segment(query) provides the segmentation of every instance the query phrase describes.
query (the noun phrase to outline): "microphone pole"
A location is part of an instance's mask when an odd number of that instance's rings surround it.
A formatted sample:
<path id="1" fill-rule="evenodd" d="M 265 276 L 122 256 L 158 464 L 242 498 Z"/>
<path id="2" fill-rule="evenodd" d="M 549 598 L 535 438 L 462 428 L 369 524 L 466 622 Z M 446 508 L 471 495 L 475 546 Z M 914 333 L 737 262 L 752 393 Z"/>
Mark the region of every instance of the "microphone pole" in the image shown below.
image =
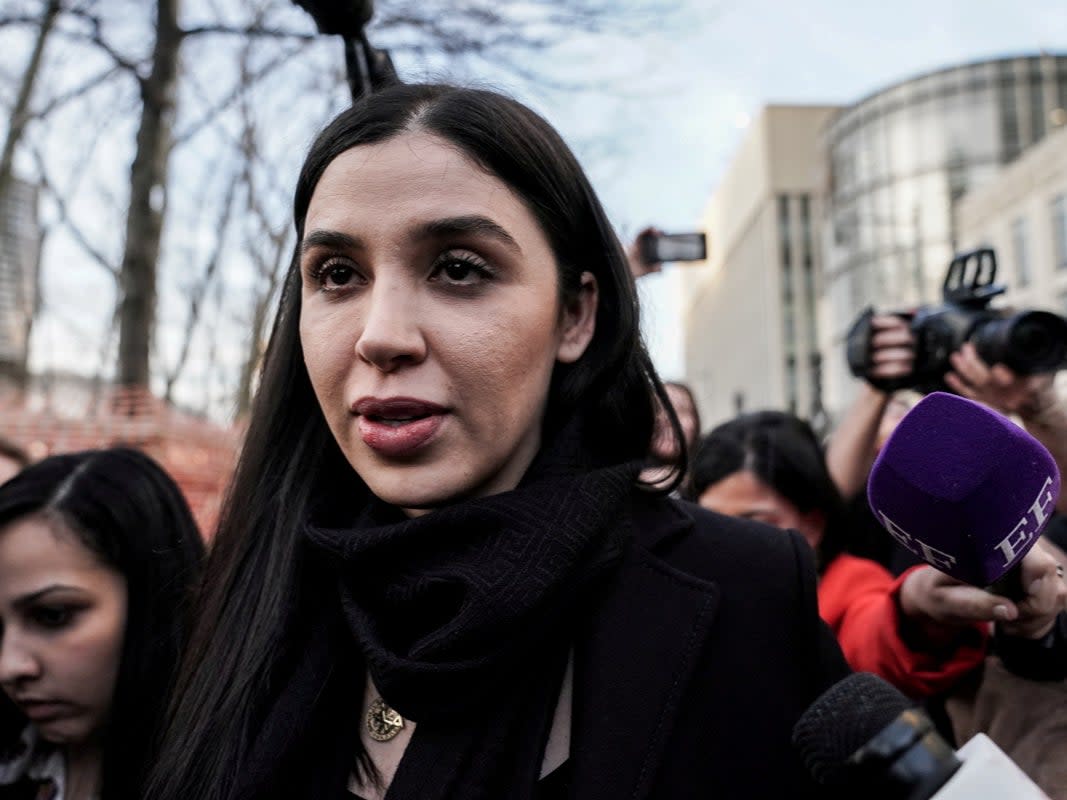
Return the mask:
<path id="1" fill-rule="evenodd" d="M 398 76 L 388 51 L 374 48 L 369 42 L 364 31 L 360 30 L 358 36 L 343 36 L 347 74 L 353 102 L 387 85 L 398 82 Z"/>
<path id="2" fill-rule="evenodd" d="M 387 51 L 374 48 L 368 41 L 364 28 L 373 16 L 373 0 L 292 0 L 295 4 L 303 9 L 313 17 L 320 33 L 341 36 L 343 42 L 347 77 L 353 102 L 366 95 L 385 86 L 398 81 L 396 70 Z"/>

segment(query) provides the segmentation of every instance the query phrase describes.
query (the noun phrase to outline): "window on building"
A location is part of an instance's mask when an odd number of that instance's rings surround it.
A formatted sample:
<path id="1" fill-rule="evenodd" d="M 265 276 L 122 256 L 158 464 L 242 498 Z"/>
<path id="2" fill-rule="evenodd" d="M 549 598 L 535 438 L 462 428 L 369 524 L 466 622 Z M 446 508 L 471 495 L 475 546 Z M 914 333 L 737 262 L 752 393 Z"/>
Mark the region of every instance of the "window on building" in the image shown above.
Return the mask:
<path id="1" fill-rule="evenodd" d="M 1015 272 L 1019 287 L 1023 288 L 1031 284 L 1031 268 L 1029 250 L 1028 229 L 1026 218 L 1020 217 L 1013 222 L 1011 227 L 1012 243 L 1012 255 L 1015 262 Z"/>
<path id="2" fill-rule="evenodd" d="M 798 382 L 796 362 L 796 358 L 791 355 L 786 358 L 785 366 L 786 374 L 786 383 L 787 403 L 790 413 L 796 414 L 798 406 Z"/>
<path id="3" fill-rule="evenodd" d="M 1053 239 L 1053 254 L 1055 261 L 1055 266 L 1059 269 L 1067 269 L 1067 194 L 1060 194 L 1054 198 L 1051 204 L 1051 216 Z"/>
<path id="4" fill-rule="evenodd" d="M 781 258 L 781 263 L 787 270 L 792 261 L 791 243 L 790 208 L 789 197 L 786 195 L 778 195 L 778 230 Z"/>
<path id="5" fill-rule="evenodd" d="M 1030 77 L 1030 105 L 1031 127 L 1031 143 L 1036 142 L 1045 136 L 1046 113 L 1044 101 L 1043 85 L 1042 76 L 1036 66 Z"/>
<path id="6" fill-rule="evenodd" d="M 810 195 L 804 194 L 800 196 L 799 207 L 799 213 L 801 226 L 802 244 L 802 261 L 807 262 L 812 261 L 812 241 L 811 210 Z"/>
<path id="7" fill-rule="evenodd" d="M 1002 145 L 1002 157 L 1004 161 L 1011 161 L 1019 154 L 1021 147 L 1018 114 L 1015 90 L 1015 81 L 1012 62 L 1006 61 L 1000 64 L 999 108 Z"/>

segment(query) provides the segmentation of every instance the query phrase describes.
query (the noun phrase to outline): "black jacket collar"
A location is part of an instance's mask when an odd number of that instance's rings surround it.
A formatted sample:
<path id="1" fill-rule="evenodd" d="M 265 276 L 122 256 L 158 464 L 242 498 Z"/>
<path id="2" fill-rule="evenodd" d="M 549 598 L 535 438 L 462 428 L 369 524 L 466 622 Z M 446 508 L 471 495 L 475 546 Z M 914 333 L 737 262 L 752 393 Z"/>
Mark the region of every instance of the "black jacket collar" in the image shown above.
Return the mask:
<path id="1" fill-rule="evenodd" d="M 610 588 L 593 615 L 587 633 L 579 636 L 575 657 L 574 712 L 572 738 L 573 797 L 641 800 L 649 795 L 676 716 L 715 616 L 720 593 L 715 585 L 678 571 L 655 555 L 674 538 L 691 532 L 692 521 L 671 504 L 657 503 L 658 514 L 645 516 L 640 508 L 635 511 L 635 537 Z M 671 509 L 670 515 L 662 514 L 665 506 Z"/>

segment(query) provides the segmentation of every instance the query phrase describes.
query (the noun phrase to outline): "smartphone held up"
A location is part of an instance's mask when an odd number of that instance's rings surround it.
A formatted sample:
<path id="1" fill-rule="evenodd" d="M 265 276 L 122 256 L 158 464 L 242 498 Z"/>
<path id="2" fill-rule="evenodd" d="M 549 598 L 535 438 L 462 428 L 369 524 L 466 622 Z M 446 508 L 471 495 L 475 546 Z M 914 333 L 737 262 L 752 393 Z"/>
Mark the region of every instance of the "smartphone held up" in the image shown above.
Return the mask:
<path id="1" fill-rule="evenodd" d="M 656 264 L 668 262 L 689 262 L 706 260 L 706 235 L 702 232 L 669 234 L 650 230 L 642 233 L 638 238 L 638 246 L 641 258 L 646 264 Z"/>

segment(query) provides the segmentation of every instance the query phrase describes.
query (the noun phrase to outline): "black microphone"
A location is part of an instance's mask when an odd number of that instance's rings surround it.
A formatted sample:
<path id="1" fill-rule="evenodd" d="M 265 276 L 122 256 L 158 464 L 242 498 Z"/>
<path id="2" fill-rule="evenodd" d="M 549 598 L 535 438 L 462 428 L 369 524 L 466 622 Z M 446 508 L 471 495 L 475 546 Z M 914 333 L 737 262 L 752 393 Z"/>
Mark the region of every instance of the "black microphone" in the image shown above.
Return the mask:
<path id="1" fill-rule="evenodd" d="M 987 737 L 980 733 L 956 753 L 937 732 L 931 720 L 896 689 L 872 673 L 855 673 L 831 687 L 803 714 L 793 730 L 793 742 L 809 772 L 818 783 L 873 800 L 1047 800 L 1047 796 Z"/>

